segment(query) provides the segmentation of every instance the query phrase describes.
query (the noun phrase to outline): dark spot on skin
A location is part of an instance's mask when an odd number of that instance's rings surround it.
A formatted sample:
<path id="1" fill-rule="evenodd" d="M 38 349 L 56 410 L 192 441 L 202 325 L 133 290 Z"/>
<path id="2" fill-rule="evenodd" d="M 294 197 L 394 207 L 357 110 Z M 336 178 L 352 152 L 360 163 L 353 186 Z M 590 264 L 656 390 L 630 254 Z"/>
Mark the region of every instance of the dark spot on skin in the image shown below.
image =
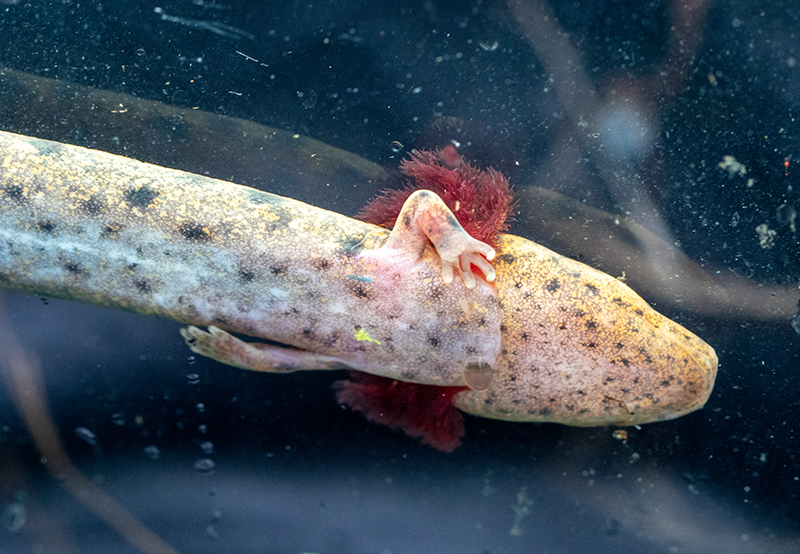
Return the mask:
<path id="1" fill-rule="evenodd" d="M 518 289 L 522 288 L 523 284 L 519 282 L 515 282 L 514 286 Z"/>
<path id="2" fill-rule="evenodd" d="M 448 213 L 446 217 L 446 221 L 449 226 L 453 228 L 458 228 L 461 226 L 460 225 L 455 217 L 452 213 Z"/>
<path id="3" fill-rule="evenodd" d="M 625 359 L 626 358 L 621 358 L 620 361 L 623 365 L 627 367 L 630 363 L 629 360 Z"/>
<path id="4" fill-rule="evenodd" d="M 612 302 L 620 306 L 624 307 L 628 307 L 629 305 L 630 304 L 624 301 L 619 297 L 612 298 Z"/>
<path id="5" fill-rule="evenodd" d="M 346 286 L 349 292 L 354 296 L 358 298 L 367 299 L 370 297 L 370 288 L 368 284 L 360 281 L 354 280 L 348 280 Z"/>
<path id="6" fill-rule="evenodd" d="M 495 263 L 501 263 L 512 264 L 515 262 L 515 258 L 516 257 L 511 254 L 504 254 L 497 256 L 495 259 Z"/>
<path id="7" fill-rule="evenodd" d="M 313 337 L 313 332 L 311 329 L 307 328 L 306 328 L 302 330 L 302 334 L 304 338 L 309 339 Z"/>
<path id="8" fill-rule="evenodd" d="M 591 284 L 586 284 L 585 286 L 588 291 L 594 295 L 597 295 L 599 292 L 599 290 L 595 285 Z"/>
<path id="9" fill-rule="evenodd" d="M 545 287 L 548 292 L 555 292 L 559 289 L 561 285 L 560 284 L 556 278 L 553 278 Z"/>
<path id="10" fill-rule="evenodd" d="M 411 220 L 410 216 L 406 215 L 403 218 L 403 226 L 407 228 L 408 227 L 411 225 Z"/>
<path id="11" fill-rule="evenodd" d="M 199 224 L 195 222 L 183 222 L 178 228 L 178 230 L 185 239 L 194 242 L 207 242 L 211 240 L 211 235 Z"/>
<path id="12" fill-rule="evenodd" d="M 587 315 L 585 311 L 581 310 L 577 310 L 575 313 L 575 316 L 579 318 L 582 318 Z"/>
<path id="13" fill-rule="evenodd" d="M 662 387 L 668 387 L 670 386 L 670 382 L 668 380 L 664 380 L 660 383 Z"/>
<path id="14" fill-rule="evenodd" d="M 438 338 L 434 336 L 432 336 L 428 338 L 428 342 L 433 348 L 438 347 L 438 346 L 440 342 Z"/>
<path id="15" fill-rule="evenodd" d="M 520 336 L 521 339 L 525 341 L 527 341 L 530 337 L 530 336 L 527 332 L 523 332 Z"/>
<path id="16" fill-rule="evenodd" d="M 278 264 L 271 266 L 270 269 L 271 274 L 275 275 L 279 275 L 284 274 L 287 272 L 288 266 L 287 264 Z"/>
<path id="17" fill-rule="evenodd" d="M 128 189 L 123 196 L 123 199 L 132 207 L 141 209 L 145 209 L 150 206 L 159 193 L 145 185 L 137 188 Z"/>
<path id="18" fill-rule="evenodd" d="M 559 327 L 558 326 L 559 330 L 565 330 L 567 329 L 566 325 L 562 323 Z"/>
<path id="19" fill-rule="evenodd" d="M 640 317 L 644 315 L 644 313 L 642 309 L 638 308 L 634 310 L 634 313 Z"/>
<path id="20" fill-rule="evenodd" d="M 597 322 L 593 320 L 588 320 L 585 325 L 586 325 L 586 328 L 592 330 L 597 328 Z"/>
<path id="21" fill-rule="evenodd" d="M 492 399 L 487 398 L 487 399 L 484 400 L 484 404 L 487 405 L 491 405 L 493 403 Z"/>
<path id="22" fill-rule="evenodd" d="M 136 263 L 131 263 L 126 266 L 126 268 L 128 271 L 135 272 L 138 267 L 138 264 Z"/>
<path id="23" fill-rule="evenodd" d="M 552 403 L 556 402 L 556 398 L 550 398 L 549 401 L 550 402 Z"/>
<path id="24" fill-rule="evenodd" d="M 85 271 L 81 268 L 81 266 L 73 262 L 67 262 L 63 266 L 65 270 L 69 272 L 78 275 L 76 274 L 81 274 Z"/>
<path id="25" fill-rule="evenodd" d="M 135 284 L 136 287 L 140 292 L 147 293 L 151 292 L 151 286 L 148 281 L 144 280 L 136 280 L 134 284 Z"/>
<path id="26" fill-rule="evenodd" d="M 590 343 L 585 343 L 584 346 L 588 348 L 596 348 L 597 346 L 598 345 L 594 342 L 588 342 Z"/>
<path id="27" fill-rule="evenodd" d="M 253 281 L 255 277 L 255 273 L 249 269 L 240 268 L 238 271 L 238 275 L 241 281 L 245 282 L 249 282 Z"/>
<path id="28" fill-rule="evenodd" d="M 117 239 L 119 233 L 123 227 L 121 224 L 115 223 L 110 223 L 104 227 L 104 229 L 101 233 L 101 238 L 113 240 Z"/>
<path id="29" fill-rule="evenodd" d="M 620 349 L 624 348 L 624 344 L 620 342 L 618 342 L 615 346 L 615 348 Z"/>
<path id="30" fill-rule="evenodd" d="M 18 185 L 11 185 L 3 189 L 3 196 L 8 198 L 12 201 L 18 204 L 25 205 L 28 203 L 28 198 L 24 196 L 23 188 Z"/>
<path id="31" fill-rule="evenodd" d="M 93 195 L 87 200 L 81 201 L 79 205 L 80 209 L 86 213 L 92 216 L 96 216 L 105 211 L 106 207 L 104 202 L 97 195 Z"/>
<path id="32" fill-rule="evenodd" d="M 318 270 L 323 271 L 329 269 L 330 265 L 331 265 L 329 260 L 324 258 L 315 258 L 311 263 L 314 268 Z"/>
<path id="33" fill-rule="evenodd" d="M 49 221 L 39 221 L 37 224 L 39 230 L 45 233 L 51 233 L 55 230 L 56 226 L 55 222 Z"/>
<path id="34" fill-rule="evenodd" d="M 220 317 L 215 317 L 213 321 L 221 325 L 226 325 L 228 324 L 228 320 L 226 318 Z"/>

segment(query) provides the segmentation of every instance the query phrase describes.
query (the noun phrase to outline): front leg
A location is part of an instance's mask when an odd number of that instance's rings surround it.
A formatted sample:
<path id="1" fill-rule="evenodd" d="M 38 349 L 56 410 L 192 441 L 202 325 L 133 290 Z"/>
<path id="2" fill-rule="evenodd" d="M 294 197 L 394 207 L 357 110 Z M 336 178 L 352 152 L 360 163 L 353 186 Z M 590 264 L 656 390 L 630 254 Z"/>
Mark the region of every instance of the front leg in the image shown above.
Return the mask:
<path id="1" fill-rule="evenodd" d="M 427 190 L 419 190 L 412 194 L 405 202 L 397 219 L 395 226 L 385 244 L 378 250 L 382 253 L 399 254 L 415 260 L 419 258 L 429 241 L 434 245 L 442 263 L 442 279 L 447 284 L 452 283 L 455 271 L 459 273 L 464 284 L 469 289 L 474 289 L 476 282 L 472 269 L 473 264 L 483 272 L 487 282 L 493 282 L 496 273 L 487 260 L 492 260 L 495 255 L 494 248 L 470 236 L 459 223 L 454 215 L 437 194 Z"/>
<path id="2" fill-rule="evenodd" d="M 245 342 L 217 327 L 210 326 L 206 332 L 194 326 L 180 329 L 181 334 L 192 351 L 225 364 L 243 369 L 274 373 L 287 373 L 304 370 L 349 369 L 347 365 L 335 358 L 295 348 L 277 346 L 264 343 L 251 343 Z"/>

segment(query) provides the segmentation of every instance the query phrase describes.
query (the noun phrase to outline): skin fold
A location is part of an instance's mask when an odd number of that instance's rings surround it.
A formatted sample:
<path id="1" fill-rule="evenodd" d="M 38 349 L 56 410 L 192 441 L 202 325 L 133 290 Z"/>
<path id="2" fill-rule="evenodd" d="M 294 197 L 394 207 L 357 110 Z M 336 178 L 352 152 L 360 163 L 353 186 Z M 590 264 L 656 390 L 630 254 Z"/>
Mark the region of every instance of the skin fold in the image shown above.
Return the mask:
<path id="1" fill-rule="evenodd" d="M 420 190 L 408 199 L 391 231 L 286 198 L 244 187 L 82 148 L 0 132 L 0 286 L 127 309 L 188 323 L 182 332 L 192 350 L 233 366 L 268 372 L 349 368 L 412 383 L 466 387 L 452 399 L 457 408 L 474 415 L 514 421 L 548 421 L 581 426 L 643 423 L 674 418 L 702 407 L 712 390 L 718 363 L 713 349 L 689 331 L 652 310 L 633 290 L 614 278 L 522 238 L 501 234 L 494 249 L 468 235 L 436 194 Z M 271 344 L 241 340 L 230 333 L 270 340 Z"/>

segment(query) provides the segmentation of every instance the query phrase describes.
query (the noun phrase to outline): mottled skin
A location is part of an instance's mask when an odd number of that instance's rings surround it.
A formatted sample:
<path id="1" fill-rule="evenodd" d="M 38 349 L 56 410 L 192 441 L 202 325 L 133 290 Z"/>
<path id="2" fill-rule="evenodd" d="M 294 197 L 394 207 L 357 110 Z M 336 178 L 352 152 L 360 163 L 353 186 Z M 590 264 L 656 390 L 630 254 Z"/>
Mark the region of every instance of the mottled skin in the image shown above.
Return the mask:
<path id="1" fill-rule="evenodd" d="M 471 386 L 455 398 L 456 407 L 476 415 L 516 421 L 553 421 L 573 425 L 634 424 L 673 418 L 701 407 L 710 395 L 718 363 L 714 351 L 699 338 L 657 313 L 622 282 L 519 237 L 500 235 L 493 271 L 488 261 L 495 251 L 468 236 L 436 195 L 423 190 L 410 197 L 393 232 L 312 206 L 248 188 L 85 149 L 0 132 L 0 286 L 124 308 L 190 323 L 182 332 L 193 350 L 233 365 L 263 371 L 352 368 L 400 380 L 436 385 Z M 242 341 L 226 331 L 287 344 L 291 349 Z M 458 270 L 475 263 L 484 278 Z"/>

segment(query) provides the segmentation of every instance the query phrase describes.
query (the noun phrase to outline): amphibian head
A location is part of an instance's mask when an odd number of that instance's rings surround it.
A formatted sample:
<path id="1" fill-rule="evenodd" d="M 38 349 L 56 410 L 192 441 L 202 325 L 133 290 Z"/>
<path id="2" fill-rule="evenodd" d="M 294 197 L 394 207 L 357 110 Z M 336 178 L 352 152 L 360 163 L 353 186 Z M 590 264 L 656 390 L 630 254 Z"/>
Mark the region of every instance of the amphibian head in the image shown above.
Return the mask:
<path id="1" fill-rule="evenodd" d="M 704 405 L 713 387 L 718 361 L 714 350 L 694 334 L 655 311 L 624 283 L 581 263 L 561 256 L 539 245 L 518 237 L 502 235 L 498 246 L 496 286 L 503 316 L 501 353 L 495 366 L 493 383 L 486 391 L 465 391 L 455 397 L 455 406 L 469 413 L 513 421 L 546 421 L 578 426 L 629 425 L 672 419 L 698 409 Z"/>

